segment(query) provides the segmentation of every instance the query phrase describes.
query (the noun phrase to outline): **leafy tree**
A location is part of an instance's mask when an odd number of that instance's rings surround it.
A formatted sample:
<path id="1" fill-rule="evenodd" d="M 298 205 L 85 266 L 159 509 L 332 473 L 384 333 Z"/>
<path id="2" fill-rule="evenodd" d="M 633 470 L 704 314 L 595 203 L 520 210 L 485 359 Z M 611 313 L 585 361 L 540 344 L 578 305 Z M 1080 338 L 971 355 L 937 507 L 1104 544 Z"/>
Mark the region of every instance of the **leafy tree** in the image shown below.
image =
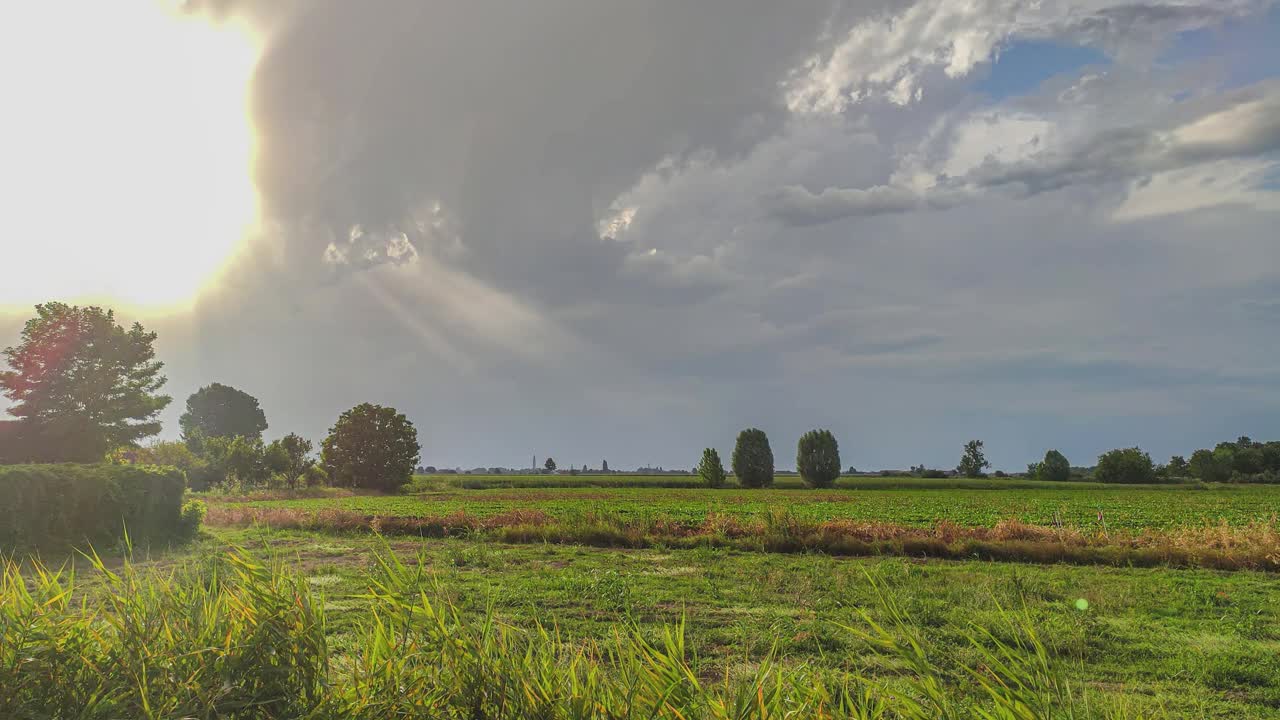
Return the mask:
<path id="1" fill-rule="evenodd" d="M 256 398 L 236 388 L 218 383 L 213 383 L 196 391 L 186 400 L 186 410 L 179 420 L 184 439 L 192 437 L 197 433 L 206 437 L 230 437 L 239 436 L 251 438 L 260 438 L 264 430 L 268 427 L 265 416 Z"/>
<path id="2" fill-rule="evenodd" d="M 285 437 L 273 442 L 269 448 L 269 454 L 279 455 L 281 459 L 274 464 L 280 469 L 276 470 L 283 476 L 287 486 L 291 489 L 296 488 L 299 480 L 303 478 L 308 469 L 316 463 L 310 457 L 313 447 L 312 442 L 295 434 L 291 433 Z"/>
<path id="3" fill-rule="evenodd" d="M 963 456 L 956 471 L 968 478 L 979 478 L 985 476 L 984 469 L 991 465 L 985 458 L 983 449 L 984 445 L 982 440 L 972 440 L 965 444 Z"/>
<path id="4" fill-rule="evenodd" d="M 32 460 L 100 462 L 112 448 L 130 446 L 161 431 L 157 416 L 172 400 L 157 393 L 167 380 L 160 372 L 164 364 L 156 360 L 153 345 L 156 336 L 135 322 L 128 331 L 116 323 L 113 311 L 94 306 L 83 307 L 51 302 L 35 306 L 37 315 L 25 324 L 19 344 L 2 351 L 10 370 L 0 372 L 0 388 L 13 404 L 7 412 L 19 419 L 27 452 Z"/>
<path id="5" fill-rule="evenodd" d="M 1165 467 L 1166 475 L 1170 478 L 1183 478 L 1189 476 L 1189 464 L 1183 456 L 1177 455 L 1173 455 Z"/>
<path id="6" fill-rule="evenodd" d="M 1192 477 L 1197 478 L 1205 482 L 1225 482 L 1230 480 L 1232 470 L 1230 460 L 1229 453 L 1205 449 L 1199 449 L 1193 453 L 1188 464 L 1188 469 Z"/>
<path id="7" fill-rule="evenodd" d="M 303 479 L 307 486 L 322 486 L 328 484 L 328 476 L 323 467 L 317 463 L 313 463 L 303 472 Z"/>
<path id="8" fill-rule="evenodd" d="M 1275 473 L 1280 473 L 1280 441 L 1269 441 L 1264 444 L 1262 448 L 1262 460 L 1265 471 Z"/>
<path id="9" fill-rule="evenodd" d="M 210 466 L 220 472 L 222 481 L 252 486 L 265 485 L 271 474 L 266 455 L 266 447 L 260 438 L 250 438 L 241 436 L 207 438 L 204 445 L 205 457 L 210 461 Z"/>
<path id="10" fill-rule="evenodd" d="M 607 461 L 608 460 L 603 460 L 602 463 L 602 473 L 606 474 L 609 473 L 609 467 Z"/>
<path id="11" fill-rule="evenodd" d="M 1071 470 L 1069 462 L 1065 456 L 1055 449 L 1047 451 L 1042 462 L 1036 464 L 1035 478 L 1048 481 L 1063 482 L 1070 480 Z"/>
<path id="12" fill-rule="evenodd" d="M 830 487 L 840 475 L 840 460 L 837 441 L 829 430 L 817 429 L 805 433 L 798 441 L 796 467 L 803 480 L 808 486 L 818 488 Z"/>
<path id="13" fill-rule="evenodd" d="M 270 474 L 267 466 L 265 448 L 260 438 L 237 437 L 225 438 L 228 442 L 225 456 L 225 467 L 232 478 L 242 483 L 252 485 L 264 484 Z"/>
<path id="14" fill-rule="evenodd" d="M 748 428 L 739 433 L 731 460 L 734 473 L 743 487 L 766 487 L 773 485 L 774 471 L 774 457 L 767 436 L 762 430 L 755 428 Z"/>
<path id="15" fill-rule="evenodd" d="M 726 478 L 726 472 L 717 450 L 713 448 L 705 448 L 697 469 L 697 474 L 709 487 L 718 488 L 724 485 Z"/>
<path id="16" fill-rule="evenodd" d="M 544 464 L 544 468 L 546 472 L 550 473 L 555 471 L 557 467 L 556 463 L 552 457 L 548 457 Z"/>
<path id="17" fill-rule="evenodd" d="M 392 408 L 366 403 L 348 410 L 341 415 L 322 444 L 321 455 L 322 464 L 330 480 L 334 485 L 386 490 L 393 490 L 408 482 L 419 459 L 420 448 L 415 427 L 405 416 Z"/>
<path id="18" fill-rule="evenodd" d="M 1110 450 L 1100 456 L 1094 472 L 1095 481 L 1106 483 L 1153 483 L 1157 480 L 1154 466 L 1149 454 L 1136 447 L 1131 448 Z"/>
<path id="19" fill-rule="evenodd" d="M 146 464 L 176 467 L 188 473 L 195 471 L 205 465 L 205 461 L 194 453 L 182 441 L 157 441 L 137 450 L 134 461 L 138 464 Z"/>
<path id="20" fill-rule="evenodd" d="M 1248 437 L 1244 437 L 1231 446 L 1232 462 L 1232 468 L 1234 472 L 1246 476 L 1252 476 L 1263 472 L 1265 468 L 1264 455 L 1264 446 L 1250 441 Z"/>
<path id="21" fill-rule="evenodd" d="M 139 463 L 176 467 L 180 469 L 187 470 L 197 465 L 201 461 L 182 441 L 157 441 L 139 449 Z"/>
<path id="22" fill-rule="evenodd" d="M 263 459 L 263 464 L 266 474 L 271 477 L 281 477 L 288 468 L 290 461 L 288 452 L 278 440 L 264 446 Z"/>

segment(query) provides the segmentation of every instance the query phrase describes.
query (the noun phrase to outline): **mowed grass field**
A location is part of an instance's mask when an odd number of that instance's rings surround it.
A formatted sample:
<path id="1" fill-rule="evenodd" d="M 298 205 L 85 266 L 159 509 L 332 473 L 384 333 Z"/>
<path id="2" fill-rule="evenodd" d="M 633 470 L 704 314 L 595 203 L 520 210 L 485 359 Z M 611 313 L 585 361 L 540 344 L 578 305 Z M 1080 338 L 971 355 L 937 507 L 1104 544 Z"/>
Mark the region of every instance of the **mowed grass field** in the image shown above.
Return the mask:
<path id="1" fill-rule="evenodd" d="M 804 489 L 795 478 L 783 478 L 794 487 L 762 489 L 679 487 L 648 487 L 644 485 L 687 479 L 662 476 L 654 478 L 608 476 L 597 481 L 591 478 L 442 476 L 438 478 L 418 477 L 414 487 L 427 489 L 404 495 L 252 500 L 248 506 L 313 511 L 337 509 L 384 517 L 435 517 L 464 513 L 483 518 L 519 511 L 534 510 L 556 519 L 569 519 L 591 513 L 645 521 L 661 518 L 693 525 L 715 514 L 757 519 L 778 508 L 807 521 L 848 520 L 881 522 L 924 527 L 947 521 L 966 526 L 992 526 L 1005 519 L 1046 526 L 1060 525 L 1089 530 L 1129 530 L 1162 529 L 1220 523 L 1239 525 L 1273 518 L 1280 513 L 1280 485 L 1192 485 L 1138 486 L 987 480 L 856 479 L 829 490 Z M 521 485 L 554 482 L 575 484 L 568 487 L 526 487 Z"/>
<path id="2" fill-rule="evenodd" d="M 980 662 L 980 651 L 970 641 L 976 628 L 984 628 L 1005 641 L 1015 640 L 1015 622 L 1030 622 L 1079 697 L 1087 696 L 1091 717 L 1168 718 L 1280 718 L 1280 579 L 1269 573 L 1044 565 L 741 552 L 723 549 L 631 550 L 561 545 L 512 545 L 463 539 L 380 538 L 255 528 L 215 530 L 190 554 L 167 558 L 160 563 L 187 562 L 230 542 L 284 562 L 324 598 L 330 644 L 338 655 L 352 651 L 359 624 L 367 622 L 367 588 L 376 552 L 389 550 L 422 571 L 421 589 L 427 596 L 460 608 L 464 619 L 492 617 L 521 629 L 544 627 L 567 641 L 607 641 L 630 627 L 656 642 L 663 628 L 682 622 L 695 669 L 705 680 L 750 671 L 771 655 L 786 667 L 809 667 L 840 676 L 862 676 L 891 689 L 910 671 L 897 659 L 868 646 L 846 628 L 867 628 L 862 612 L 877 622 L 886 622 L 886 597 L 905 610 L 930 662 L 956 671 L 946 680 L 962 695 L 977 690 L 961 668 Z"/>

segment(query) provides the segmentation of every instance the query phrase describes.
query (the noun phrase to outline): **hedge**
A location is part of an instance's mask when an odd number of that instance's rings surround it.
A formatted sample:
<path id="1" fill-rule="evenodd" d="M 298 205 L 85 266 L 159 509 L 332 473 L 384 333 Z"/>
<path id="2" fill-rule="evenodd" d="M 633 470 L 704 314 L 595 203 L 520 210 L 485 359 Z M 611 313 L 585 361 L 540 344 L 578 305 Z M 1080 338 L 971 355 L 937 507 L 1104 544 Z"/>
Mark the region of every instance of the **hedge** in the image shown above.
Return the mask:
<path id="1" fill-rule="evenodd" d="M 141 543 L 179 539 L 190 531 L 182 517 L 182 503 L 186 480 L 181 470 L 170 467 L 95 464 L 0 465 L 0 548 L 37 548 L 93 545 L 110 546 L 121 540 L 126 530 L 132 542 Z"/>

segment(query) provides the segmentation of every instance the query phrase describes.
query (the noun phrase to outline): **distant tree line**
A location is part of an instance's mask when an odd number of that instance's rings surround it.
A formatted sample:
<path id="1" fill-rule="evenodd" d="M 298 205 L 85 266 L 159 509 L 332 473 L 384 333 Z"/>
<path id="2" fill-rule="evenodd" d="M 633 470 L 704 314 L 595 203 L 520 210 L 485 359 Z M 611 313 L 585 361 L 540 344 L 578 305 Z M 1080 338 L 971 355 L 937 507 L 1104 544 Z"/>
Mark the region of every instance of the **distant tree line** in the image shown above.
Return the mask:
<path id="1" fill-rule="evenodd" d="M 0 373 L 0 389 L 12 403 L 8 411 L 17 420 L 0 422 L 0 463 L 72 462 L 167 465 L 184 470 L 190 487 L 297 487 L 322 484 L 390 491 L 409 481 L 421 455 L 417 432 L 406 416 L 392 408 L 366 403 L 342 412 L 320 445 L 317 457 L 312 441 L 292 433 L 267 444 L 262 437 L 269 424 L 257 398 L 235 387 L 213 382 L 189 396 L 180 420 L 181 441 L 140 442 L 160 432 L 159 414 L 172 400 L 159 391 L 167 383 L 153 346 L 156 336 L 135 322 L 128 330 L 116 323 L 112 310 L 53 302 L 36 305 L 36 315 L 24 325 L 19 343 L 2 351 L 9 369 Z M 1108 483 L 1155 483 L 1193 479 L 1208 482 L 1280 482 L 1280 441 L 1258 442 L 1242 437 L 1157 465 L 1138 447 L 1107 450 L 1092 469 L 1073 467 L 1063 453 L 1051 448 L 1041 461 L 1028 466 L 1027 477 L 1054 482 L 1089 479 Z M 795 469 L 808 487 L 831 487 L 842 473 L 838 442 L 828 429 L 814 429 L 799 437 Z M 749 427 L 739 433 L 730 459 L 733 474 L 742 488 L 764 488 L 774 484 L 774 455 L 765 431 Z M 966 442 L 955 473 L 970 478 L 985 477 L 989 464 L 982 439 Z M 728 476 L 718 451 L 706 448 L 695 472 L 711 487 L 723 487 Z M 912 475 L 940 478 L 948 473 L 922 466 L 912 467 Z M 556 462 L 548 456 L 542 469 L 556 472 Z"/>

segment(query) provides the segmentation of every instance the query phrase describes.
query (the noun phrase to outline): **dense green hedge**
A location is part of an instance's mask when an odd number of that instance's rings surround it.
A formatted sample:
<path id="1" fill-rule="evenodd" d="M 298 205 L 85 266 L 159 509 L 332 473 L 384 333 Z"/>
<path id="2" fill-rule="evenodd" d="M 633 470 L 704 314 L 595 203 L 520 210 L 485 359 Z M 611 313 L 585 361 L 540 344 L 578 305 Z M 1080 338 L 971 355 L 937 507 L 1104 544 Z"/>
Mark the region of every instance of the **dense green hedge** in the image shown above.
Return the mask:
<path id="1" fill-rule="evenodd" d="M 181 512 L 185 483 L 184 474 L 175 468 L 131 465 L 40 464 L 0 466 L 0 548 L 112 545 L 121 540 L 126 529 L 133 542 L 146 542 L 178 539 L 188 531 Z"/>

